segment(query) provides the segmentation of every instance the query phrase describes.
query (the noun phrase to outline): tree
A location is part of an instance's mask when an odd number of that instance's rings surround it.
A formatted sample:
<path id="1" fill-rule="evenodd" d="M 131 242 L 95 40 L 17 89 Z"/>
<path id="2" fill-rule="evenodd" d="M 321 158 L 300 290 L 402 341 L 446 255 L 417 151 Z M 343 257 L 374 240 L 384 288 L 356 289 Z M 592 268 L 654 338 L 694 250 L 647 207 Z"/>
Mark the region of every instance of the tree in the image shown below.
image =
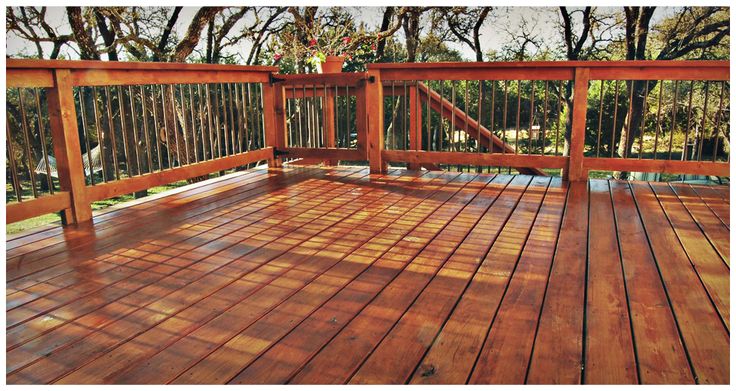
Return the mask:
<path id="1" fill-rule="evenodd" d="M 492 7 L 453 7 L 451 8 L 445 8 L 440 12 L 445 16 L 448 27 L 457 40 L 467 45 L 474 51 L 477 62 L 483 62 L 483 51 L 480 36 L 480 30 L 492 10 Z"/>
<path id="2" fill-rule="evenodd" d="M 670 60 L 683 58 L 694 59 L 713 58 L 712 51 L 724 44 L 724 39 L 730 36 L 729 17 L 728 7 L 686 7 L 674 16 L 665 20 L 653 29 L 650 23 L 656 7 L 624 7 L 625 19 L 625 44 L 627 60 L 643 60 L 647 59 Z M 644 102 L 647 98 L 648 91 L 653 91 L 659 81 L 639 81 L 627 82 L 627 87 L 633 90 L 632 105 L 619 133 L 618 145 L 613 147 L 619 156 L 628 156 L 631 152 L 635 136 L 643 137 L 644 130 L 641 126 L 641 120 L 644 113 Z M 656 35 L 659 47 L 657 52 L 648 46 L 652 32 Z M 628 178 L 628 172 L 621 172 L 616 175 L 621 179 Z"/>
<path id="3" fill-rule="evenodd" d="M 15 34 L 25 40 L 33 43 L 36 49 L 36 54 L 37 58 L 45 58 L 46 56 L 41 43 L 49 43 L 53 44 L 53 48 L 48 57 L 50 59 L 57 59 L 63 46 L 68 44 L 74 40 L 73 36 L 69 34 L 58 34 L 55 28 L 50 25 L 46 17 L 47 7 L 6 7 L 6 30 Z"/>

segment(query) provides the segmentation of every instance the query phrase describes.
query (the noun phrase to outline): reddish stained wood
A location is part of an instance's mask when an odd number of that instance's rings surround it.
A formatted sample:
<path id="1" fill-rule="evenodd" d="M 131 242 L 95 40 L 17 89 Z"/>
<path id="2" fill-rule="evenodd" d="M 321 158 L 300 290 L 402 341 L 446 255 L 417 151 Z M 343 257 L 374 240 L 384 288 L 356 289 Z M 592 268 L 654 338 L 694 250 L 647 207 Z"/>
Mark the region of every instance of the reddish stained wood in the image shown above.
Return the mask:
<path id="1" fill-rule="evenodd" d="M 724 202 L 712 188 L 706 186 L 694 185 L 690 185 L 693 190 L 698 194 L 703 201 L 718 217 L 722 221 L 724 225 L 730 229 L 730 208 L 728 203 Z"/>
<path id="2" fill-rule="evenodd" d="M 705 384 L 724 384 L 729 382 L 729 337 L 728 332 L 718 313 L 680 244 L 675 233 L 666 218 L 651 188 L 647 183 L 631 182 L 630 185 L 645 229 L 676 318 L 698 383 Z"/>
<path id="3" fill-rule="evenodd" d="M 465 337 L 456 341 L 461 343 L 455 354 L 468 352 L 471 361 L 476 357 L 472 350 L 481 347 L 491 317 L 518 259 L 519 254 L 538 211 L 550 178 L 539 177 L 532 180 L 484 258 L 469 275 L 458 274 L 454 283 L 443 293 L 447 299 L 444 303 L 427 300 L 428 296 L 420 297 L 386 336 L 349 380 L 353 384 L 367 384 L 404 383 L 414 371 L 429 345 L 436 340 L 443 323 L 449 328 L 449 336 L 461 328 Z M 455 359 L 461 362 L 466 358 L 458 354 Z M 430 286 L 425 292 L 431 292 L 434 287 Z M 430 311 L 430 305 L 436 307 Z"/>
<path id="4" fill-rule="evenodd" d="M 382 155 L 384 160 L 390 162 L 404 162 L 420 164 L 442 163 L 446 164 L 473 165 L 507 166 L 518 167 L 521 163 L 543 168 L 562 168 L 566 166 L 568 157 L 558 156 L 523 155 L 492 153 L 456 152 L 401 151 L 402 150 L 383 150 Z"/>
<path id="5" fill-rule="evenodd" d="M 690 186 L 679 184 L 670 183 L 670 186 L 679 199 L 687 209 L 697 224 L 722 258 L 726 264 L 730 266 L 730 231 L 718 218 L 702 201 Z"/>
<path id="6" fill-rule="evenodd" d="M 575 73 L 572 108 L 572 119 L 568 165 L 563 174 L 564 178 L 573 181 L 587 180 L 588 174 L 583 162 L 585 145 L 585 138 L 587 107 L 587 100 L 589 84 L 590 68 L 576 68 Z"/>
<path id="7" fill-rule="evenodd" d="M 590 180 L 589 228 L 588 251 L 589 257 L 587 279 L 587 296 L 585 326 L 585 356 L 584 383 L 589 384 L 634 384 L 638 383 L 635 353 L 630 320 L 627 295 L 624 279 L 608 181 Z"/>
<path id="8" fill-rule="evenodd" d="M 729 268 L 723 261 L 710 243 L 700 230 L 692 217 L 668 185 L 664 183 L 650 183 L 652 188 L 681 245 L 697 272 L 711 299 L 715 305 L 724 323 L 729 327 L 730 319 L 730 287 Z"/>
<path id="9" fill-rule="evenodd" d="M 443 384 L 464 383 L 470 378 L 472 370 L 473 382 L 499 384 L 508 383 L 522 384 L 524 380 L 534 337 L 535 327 L 541 306 L 547 277 L 554 252 L 568 184 L 564 184 L 558 179 L 552 180 L 523 250 L 506 292 L 484 343 L 472 346 L 460 340 L 465 331 L 457 333 L 461 323 L 452 321 L 458 317 L 456 311 L 418 367 L 410 381 L 414 384 Z"/>
<path id="10" fill-rule="evenodd" d="M 677 173 L 682 174 L 696 174 L 703 175 L 730 176 L 730 168 L 728 163 L 720 162 L 708 162 L 664 160 L 621 158 L 605 158 L 585 157 L 583 160 L 583 170 L 625 170 L 641 172 Z"/>
<path id="11" fill-rule="evenodd" d="M 516 177 L 505 189 L 480 221 L 446 262 L 414 303 L 410 303 L 412 308 L 420 307 L 411 312 L 417 316 L 422 313 L 421 308 L 425 308 L 432 302 L 435 306 L 425 317 L 440 317 L 440 310 L 446 314 L 450 311 L 456 297 L 452 295 L 453 289 L 462 291 L 465 281 L 469 280 L 502 228 L 505 221 L 510 215 L 531 179 L 527 177 Z M 405 307 L 389 313 L 378 302 L 371 310 L 363 310 L 359 316 L 355 318 L 292 378 L 289 382 L 298 384 L 311 383 L 346 383 L 366 358 L 392 329 L 397 320 L 406 312 Z M 406 320 L 407 330 L 412 325 L 416 325 L 415 321 Z M 424 338 L 431 338 L 428 334 Z"/>
<path id="12" fill-rule="evenodd" d="M 490 206 L 511 178 L 507 176 L 497 176 L 486 186 L 489 177 L 480 177 L 464 188 L 438 212 L 434 213 L 413 231 L 412 236 L 431 241 L 417 254 L 419 250 L 390 252 L 383 256 L 385 267 L 370 270 L 348 285 L 337 295 L 231 381 L 235 383 L 284 383 L 322 347 L 358 314 L 374 310 L 378 311 L 392 307 L 397 317 L 401 308 L 407 308 L 415 297 L 419 295 L 431 278 L 444 263 Z M 402 261 L 411 260 L 402 271 L 401 264 L 396 265 L 395 258 Z M 334 326 L 324 327 L 326 323 Z M 469 205 L 464 205 L 472 199 Z"/>
<path id="13" fill-rule="evenodd" d="M 387 163 L 383 161 L 382 152 L 384 149 L 384 119 L 383 90 L 380 72 L 369 71 L 369 77 L 373 78 L 373 81 L 365 84 L 364 89 L 366 109 L 365 109 L 364 118 L 358 117 L 359 122 L 365 121 L 365 129 L 367 137 L 367 155 L 371 173 L 384 173 L 387 168 Z"/>
<path id="14" fill-rule="evenodd" d="M 25 201 L 6 204 L 6 224 L 9 224 L 36 216 L 60 211 L 66 209 L 71 208 L 71 197 L 69 191 L 61 191 L 51 195 L 46 195 L 39 198 Z"/>
<path id="15" fill-rule="evenodd" d="M 432 239 L 431 235 L 422 232 L 420 227 L 442 206 L 452 198 L 457 203 L 470 201 L 479 190 L 477 186 L 467 190 L 468 177 L 462 176 L 460 181 L 453 182 L 422 202 L 407 214 L 401 217 L 402 222 L 411 221 L 417 225 L 407 230 L 402 230 L 411 241 L 399 241 L 365 268 L 358 268 L 342 262 L 315 281 L 317 286 L 307 286 L 303 291 L 289 299 L 278 311 L 274 311 L 250 327 L 192 368 L 175 381 L 180 384 L 222 382 L 231 379 L 256 358 L 271 344 L 286 334 L 297 324 L 358 277 L 370 267 L 376 270 L 386 270 L 389 275 L 392 268 L 397 272 L 415 257 L 413 256 Z M 430 210 L 431 214 L 426 214 L 424 210 Z M 310 288 L 318 292 L 309 292 Z M 377 281 L 379 276 L 373 276 Z"/>
<path id="16" fill-rule="evenodd" d="M 583 345 L 583 319 L 585 300 L 585 280 L 587 257 L 587 234 L 588 228 L 587 209 L 588 201 L 587 182 L 571 182 L 557 249 L 553 262 L 527 377 L 527 383 L 544 384 L 581 384 Z"/>
<path id="17" fill-rule="evenodd" d="M 397 241 L 403 236 L 397 233 L 387 235 L 387 227 L 408 211 L 403 209 L 391 218 L 377 216 L 381 211 L 401 200 L 402 196 L 377 189 L 376 202 L 364 195 L 339 211 L 347 217 L 356 212 L 355 216 L 345 221 L 339 229 L 330 230 L 328 234 L 323 234 L 327 240 L 317 238 L 295 254 L 287 254 L 277 259 L 279 264 L 292 265 L 293 268 L 272 279 L 255 293 L 187 336 L 177 341 L 149 359 L 149 354 L 138 358 L 139 364 L 134 372 L 130 366 L 126 372 L 109 376 L 117 382 L 149 382 L 145 379 L 166 377 L 170 381 L 211 353 L 218 347 L 269 312 L 276 305 L 280 305 L 338 262 L 340 258 L 314 256 L 319 250 L 331 251 L 326 247 L 340 238 L 341 243 L 348 247 L 347 252 L 356 252 L 352 259 L 354 268 L 369 261 L 370 254 L 389 244 L 380 242 L 394 236 Z M 89 376 L 99 376 L 100 368 L 106 368 L 104 361 L 97 360 L 94 366 L 82 369 Z M 73 382 L 77 375 L 64 378 L 63 382 Z M 226 324 L 229 331 L 224 333 L 223 328 Z M 410 208 L 412 204 L 406 204 L 403 208 Z M 375 202 L 374 208 L 366 207 Z M 211 341 L 203 345 L 200 341 Z M 388 197 L 384 200 L 380 200 L 384 196 Z"/>
<path id="18" fill-rule="evenodd" d="M 629 301 L 630 313 L 637 354 L 638 370 L 641 382 L 645 384 L 693 384 L 694 380 L 683 343 L 680 337 L 677 323 L 669 303 L 645 230 L 628 186 L 625 182 L 610 181 L 611 194 L 615 215 L 617 235 Z"/>

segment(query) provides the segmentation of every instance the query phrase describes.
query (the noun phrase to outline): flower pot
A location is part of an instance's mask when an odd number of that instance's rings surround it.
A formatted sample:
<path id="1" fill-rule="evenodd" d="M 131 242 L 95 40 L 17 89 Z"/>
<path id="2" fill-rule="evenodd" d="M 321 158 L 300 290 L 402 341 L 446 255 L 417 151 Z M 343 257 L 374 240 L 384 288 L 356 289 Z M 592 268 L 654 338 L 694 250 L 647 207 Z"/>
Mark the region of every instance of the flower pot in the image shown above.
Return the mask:
<path id="1" fill-rule="evenodd" d="M 322 72 L 320 73 L 338 73 L 342 72 L 342 67 L 344 63 L 345 57 L 341 56 L 326 56 L 325 62 L 321 64 L 321 68 Z"/>

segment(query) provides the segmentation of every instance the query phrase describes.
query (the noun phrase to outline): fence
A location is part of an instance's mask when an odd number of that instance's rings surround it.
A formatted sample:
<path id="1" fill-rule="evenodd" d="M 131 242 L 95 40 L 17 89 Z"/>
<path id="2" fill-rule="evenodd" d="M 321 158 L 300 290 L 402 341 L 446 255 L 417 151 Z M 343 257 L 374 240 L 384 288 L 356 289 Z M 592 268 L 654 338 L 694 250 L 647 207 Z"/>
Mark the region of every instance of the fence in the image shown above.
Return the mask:
<path id="1" fill-rule="evenodd" d="M 490 63 L 370 64 L 366 73 L 275 75 L 276 68 L 195 64 L 126 63 L 82 61 L 7 60 L 7 122 L 6 207 L 8 223 L 60 210 L 65 222 L 81 222 L 91 219 L 90 202 L 266 160 L 272 168 L 297 159 L 306 164 L 368 161 L 372 172 L 385 172 L 388 163 L 406 164 L 410 169 L 495 169 L 509 166 L 524 174 L 546 175 L 549 170 L 561 170 L 568 180 L 583 180 L 593 170 L 679 173 L 728 176 L 730 153 L 729 63 L 724 61 L 554 62 Z"/>

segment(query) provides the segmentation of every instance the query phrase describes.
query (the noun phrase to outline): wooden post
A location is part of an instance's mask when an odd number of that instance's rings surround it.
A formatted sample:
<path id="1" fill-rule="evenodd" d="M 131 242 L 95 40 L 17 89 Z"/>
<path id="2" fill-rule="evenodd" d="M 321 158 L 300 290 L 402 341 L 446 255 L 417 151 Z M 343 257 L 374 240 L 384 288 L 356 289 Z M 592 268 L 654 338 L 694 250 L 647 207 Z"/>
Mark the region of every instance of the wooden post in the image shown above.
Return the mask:
<path id="1" fill-rule="evenodd" d="M 335 112 L 335 90 L 327 87 L 325 91 L 326 92 L 323 103 L 323 116 L 324 132 L 323 136 L 324 138 L 323 143 L 326 148 L 336 148 L 336 135 Z M 326 160 L 323 162 L 327 165 L 337 165 L 338 161 L 336 160 Z M 349 128 L 345 130 L 349 133 Z M 346 99 L 349 101 L 349 95 Z"/>
<path id="2" fill-rule="evenodd" d="M 587 180 L 588 175 L 586 170 L 583 167 L 583 162 L 584 154 L 588 88 L 590 72 L 590 68 L 575 68 L 572 116 L 572 122 L 568 163 L 568 167 L 563 174 L 564 178 L 570 181 L 582 181 Z"/>
<path id="3" fill-rule="evenodd" d="M 285 106 L 285 98 L 283 86 L 264 82 L 263 87 L 264 117 L 264 125 L 266 141 L 266 146 L 273 147 L 275 152 L 285 147 L 285 131 L 286 127 Z M 282 159 L 275 156 L 267 161 L 269 168 L 277 168 L 282 166 Z"/>
<path id="4" fill-rule="evenodd" d="M 48 90 L 48 107 L 49 119 L 53 142 L 53 146 L 61 190 L 69 192 L 71 197 L 71 208 L 62 211 L 62 224 L 81 223 L 92 219 L 92 213 L 91 206 L 87 199 L 84 169 L 80 144 L 71 73 L 69 69 L 55 69 L 54 74 L 54 86 Z"/>
<path id="5" fill-rule="evenodd" d="M 365 111 L 365 119 L 367 135 L 367 155 L 371 173 L 386 173 L 387 169 L 387 165 L 382 159 L 381 153 L 384 148 L 384 119 L 383 88 L 379 70 L 368 70 L 368 76 L 369 79 L 365 86 L 365 99 L 364 103 Z"/>
<path id="6" fill-rule="evenodd" d="M 422 150 L 422 134 L 421 130 L 422 118 L 422 112 L 419 100 L 418 85 L 417 85 L 409 89 L 410 95 L 409 94 L 410 103 L 409 107 L 410 111 L 409 149 L 417 151 Z M 411 163 L 407 165 L 409 170 L 419 170 L 422 166 L 418 164 Z"/>
<path id="7" fill-rule="evenodd" d="M 368 140 L 367 136 L 366 105 L 366 98 L 365 93 L 367 80 L 360 81 L 356 88 L 356 122 L 357 144 L 357 150 L 361 151 L 366 161 L 368 158 L 367 152 Z"/>

